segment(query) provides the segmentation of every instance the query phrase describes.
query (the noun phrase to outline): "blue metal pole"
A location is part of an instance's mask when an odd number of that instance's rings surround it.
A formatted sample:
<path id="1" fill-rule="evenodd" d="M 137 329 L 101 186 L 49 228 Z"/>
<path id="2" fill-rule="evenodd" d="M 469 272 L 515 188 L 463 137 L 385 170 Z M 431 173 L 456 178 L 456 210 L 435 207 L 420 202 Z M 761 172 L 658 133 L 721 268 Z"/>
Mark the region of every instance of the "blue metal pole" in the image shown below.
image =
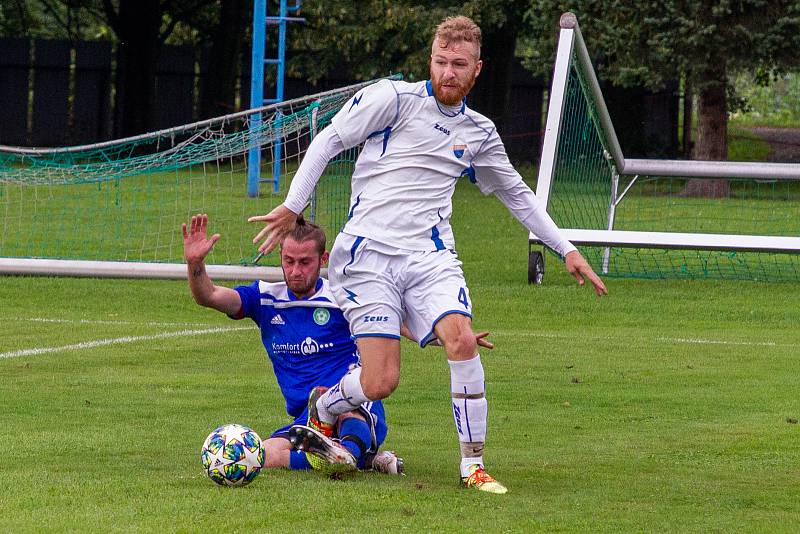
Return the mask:
<path id="1" fill-rule="evenodd" d="M 253 31 L 251 79 L 250 108 L 257 108 L 263 106 L 264 59 L 266 31 L 266 0 L 254 0 Z M 247 193 L 249 197 L 257 197 L 259 193 L 260 171 L 261 159 L 260 146 L 256 145 L 248 151 L 248 161 Z M 261 127 L 261 114 L 255 114 L 250 117 L 250 131 L 251 141 L 254 139 Z"/>
<path id="2" fill-rule="evenodd" d="M 278 57 L 276 87 L 276 101 L 281 103 L 284 99 L 284 80 L 285 70 L 286 34 L 287 0 L 281 0 L 279 14 L 278 39 Z M 278 194 L 280 187 L 280 182 L 282 163 L 282 136 L 276 139 L 274 147 L 273 173 L 273 192 Z M 280 129 L 282 124 L 280 111 L 276 118 L 276 128 Z"/>

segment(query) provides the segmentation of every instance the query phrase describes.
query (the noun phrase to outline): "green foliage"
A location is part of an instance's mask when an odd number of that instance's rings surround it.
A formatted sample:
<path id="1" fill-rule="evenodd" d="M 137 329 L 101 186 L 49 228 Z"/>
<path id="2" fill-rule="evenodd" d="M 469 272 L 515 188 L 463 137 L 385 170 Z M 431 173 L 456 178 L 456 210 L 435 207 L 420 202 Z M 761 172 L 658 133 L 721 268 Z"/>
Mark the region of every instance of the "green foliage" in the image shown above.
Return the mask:
<path id="1" fill-rule="evenodd" d="M 521 52 L 528 66 L 542 74 L 549 72 L 548 52 L 554 49 L 555 28 L 559 14 L 565 11 L 573 11 L 577 16 L 589 49 L 597 58 L 600 75 L 622 86 L 642 85 L 656 89 L 661 87 L 665 81 L 685 74 L 696 90 L 709 83 L 718 83 L 726 80 L 710 78 L 707 73 L 724 67 L 721 72 L 759 69 L 768 72 L 800 65 L 800 56 L 795 52 L 800 46 L 800 4 L 793 0 L 751 0 L 714 2 L 712 6 L 703 1 L 653 0 L 633 3 L 623 0 L 598 3 L 591 0 L 572 2 L 541 0 L 525 14 L 531 30 L 525 39 Z"/>
<path id="2" fill-rule="evenodd" d="M 301 14 L 308 22 L 290 35 L 293 51 L 289 62 L 291 75 L 306 77 L 314 81 L 330 73 L 340 73 L 344 67 L 357 79 L 364 80 L 401 72 L 410 80 L 426 79 L 428 75 L 428 64 L 431 40 L 434 29 L 446 16 L 463 15 L 469 16 L 479 24 L 485 37 L 494 32 L 502 32 L 510 22 L 510 18 L 519 16 L 522 12 L 520 0 L 511 3 L 506 0 L 438 0 L 426 2 L 412 1 L 367 0 L 356 2 L 345 0 L 304 1 Z"/>
<path id="3" fill-rule="evenodd" d="M 761 83 L 753 75 L 746 73 L 741 73 L 734 78 L 733 83 L 737 93 L 748 102 L 747 109 L 734 113 L 731 118 L 735 123 L 745 125 L 764 125 L 790 127 L 800 127 L 800 73 L 789 73 L 779 74 Z"/>
<path id="4" fill-rule="evenodd" d="M 103 11 L 102 2 L 97 0 L 35 0 L 31 1 L 14 0 L 0 4 L 0 37 L 23 37 L 53 39 L 89 40 L 105 37 L 109 32 L 109 26 L 103 22 Z"/>

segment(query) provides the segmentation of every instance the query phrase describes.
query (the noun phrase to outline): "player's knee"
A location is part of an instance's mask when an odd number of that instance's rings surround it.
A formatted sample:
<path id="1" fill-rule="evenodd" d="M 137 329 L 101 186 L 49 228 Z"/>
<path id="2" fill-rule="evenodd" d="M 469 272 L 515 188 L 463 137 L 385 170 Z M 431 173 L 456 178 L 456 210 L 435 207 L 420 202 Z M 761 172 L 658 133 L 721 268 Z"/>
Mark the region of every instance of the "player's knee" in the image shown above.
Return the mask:
<path id="1" fill-rule="evenodd" d="M 474 335 L 469 329 L 465 329 L 447 337 L 443 341 L 449 359 L 463 360 L 472 358 L 477 352 L 477 343 Z"/>
<path id="2" fill-rule="evenodd" d="M 374 401 L 383 399 L 389 396 L 397 387 L 399 383 L 399 373 L 385 373 L 381 375 L 364 381 L 362 373 L 362 389 L 366 397 Z"/>
<path id="3" fill-rule="evenodd" d="M 262 446 L 264 450 L 264 463 L 263 468 L 267 469 L 272 468 L 277 468 L 286 467 L 288 462 L 289 449 L 285 446 L 281 446 L 277 440 L 270 439 L 262 441 Z"/>

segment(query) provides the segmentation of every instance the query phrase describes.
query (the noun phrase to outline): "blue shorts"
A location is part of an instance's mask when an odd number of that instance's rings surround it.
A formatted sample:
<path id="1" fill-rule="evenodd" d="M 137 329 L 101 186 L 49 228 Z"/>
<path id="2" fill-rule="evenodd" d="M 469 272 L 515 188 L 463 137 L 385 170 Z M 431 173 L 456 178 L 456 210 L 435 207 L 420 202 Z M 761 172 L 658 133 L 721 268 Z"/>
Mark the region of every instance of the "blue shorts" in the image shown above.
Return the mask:
<path id="1" fill-rule="evenodd" d="M 365 419 L 371 430 L 372 442 L 369 446 L 367 453 L 377 453 L 379 448 L 385 440 L 388 430 L 384 408 L 381 401 L 363 403 L 358 410 Z M 288 439 L 288 432 L 291 427 L 297 425 L 307 425 L 308 417 L 308 408 L 306 408 L 293 422 L 274 431 L 270 436 L 272 438 L 279 438 Z M 360 463 L 365 459 L 362 457 Z M 360 464 L 359 468 L 364 468 Z M 333 437 L 337 437 L 335 433 Z"/>

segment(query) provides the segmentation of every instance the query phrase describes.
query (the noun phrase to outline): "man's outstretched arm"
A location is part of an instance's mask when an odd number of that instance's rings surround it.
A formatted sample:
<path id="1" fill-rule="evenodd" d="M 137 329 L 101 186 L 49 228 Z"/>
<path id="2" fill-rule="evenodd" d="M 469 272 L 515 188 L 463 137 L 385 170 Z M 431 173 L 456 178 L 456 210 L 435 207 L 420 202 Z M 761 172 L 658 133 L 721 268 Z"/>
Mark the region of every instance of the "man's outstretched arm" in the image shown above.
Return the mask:
<path id="1" fill-rule="evenodd" d="M 334 128 L 329 127 L 322 130 L 312 141 L 293 179 L 286 200 L 266 215 L 249 217 L 247 222 L 265 222 L 265 227 L 253 238 L 253 245 L 263 240 L 259 248 L 259 252 L 266 254 L 272 251 L 294 227 L 298 216 L 303 210 L 309 198 L 331 158 L 335 156 L 345 148 Z"/>
<path id="2" fill-rule="evenodd" d="M 195 300 L 199 305 L 215 309 L 232 316 L 239 313 L 242 305 L 239 293 L 233 289 L 215 285 L 207 274 L 204 261 L 216 242 L 220 238 L 220 234 L 215 234 L 209 238 L 207 234 L 208 222 L 208 216 L 203 213 L 192 217 L 188 229 L 186 223 L 181 224 L 184 242 L 184 255 L 187 262 L 189 288 Z"/>
<path id="3" fill-rule="evenodd" d="M 584 285 L 585 280 L 589 280 L 598 296 L 608 295 L 608 291 L 602 280 L 593 270 L 577 249 L 562 236 L 561 232 L 540 204 L 532 191 L 522 180 L 511 188 L 493 191 L 495 195 L 523 225 L 541 239 L 548 246 L 564 257 L 566 270 L 578 281 L 579 285 Z"/>

